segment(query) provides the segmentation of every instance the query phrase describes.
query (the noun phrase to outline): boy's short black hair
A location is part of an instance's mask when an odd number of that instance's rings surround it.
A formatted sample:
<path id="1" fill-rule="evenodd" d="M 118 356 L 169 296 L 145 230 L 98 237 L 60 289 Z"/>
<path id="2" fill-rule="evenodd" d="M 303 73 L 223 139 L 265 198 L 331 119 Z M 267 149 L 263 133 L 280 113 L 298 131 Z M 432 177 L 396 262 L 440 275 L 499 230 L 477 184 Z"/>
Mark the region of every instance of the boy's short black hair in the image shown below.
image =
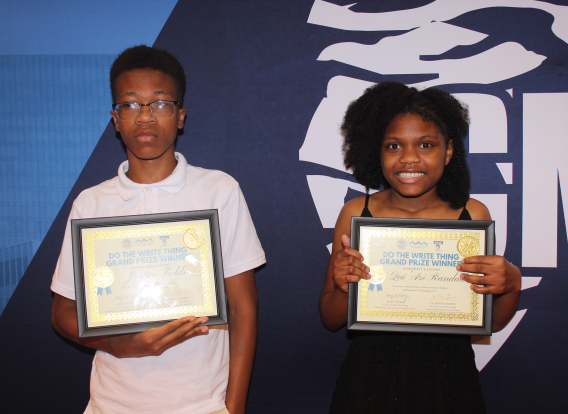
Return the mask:
<path id="1" fill-rule="evenodd" d="M 419 91 L 400 83 L 387 81 L 368 88 L 361 97 L 351 103 L 346 112 L 341 128 L 344 139 L 343 149 L 345 166 L 353 171 L 354 177 L 367 188 L 378 189 L 381 185 L 385 188 L 390 188 L 390 185 L 383 176 L 380 158 L 385 131 L 390 122 L 398 115 L 412 113 L 419 115 L 427 122 L 434 122 L 446 138 L 446 142 L 452 140 L 454 149 L 452 157 L 436 187 L 438 197 L 444 201 L 448 202 L 453 209 L 463 208 L 469 199 L 470 177 L 464 141 L 469 129 L 469 118 L 468 109 L 450 94 L 444 91 L 432 88 Z"/>
<path id="2" fill-rule="evenodd" d="M 126 49 L 116 58 L 111 67 L 110 72 L 110 81 L 113 104 L 116 103 L 116 82 L 118 77 L 123 73 L 131 70 L 140 69 L 151 69 L 158 70 L 171 76 L 176 86 L 177 98 L 179 102 L 179 107 L 183 107 L 183 103 L 186 87 L 186 81 L 184 69 L 175 56 L 164 50 L 144 45 L 140 45 Z"/>

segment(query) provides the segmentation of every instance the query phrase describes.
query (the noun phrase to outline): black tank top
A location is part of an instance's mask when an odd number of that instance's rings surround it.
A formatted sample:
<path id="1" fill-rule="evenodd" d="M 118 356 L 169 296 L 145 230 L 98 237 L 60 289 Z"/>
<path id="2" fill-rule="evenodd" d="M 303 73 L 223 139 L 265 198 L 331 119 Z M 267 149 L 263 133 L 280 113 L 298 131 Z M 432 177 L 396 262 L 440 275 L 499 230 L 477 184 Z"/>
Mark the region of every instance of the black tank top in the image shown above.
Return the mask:
<path id="1" fill-rule="evenodd" d="M 470 336 L 358 331 L 354 333 L 353 338 L 337 379 L 330 409 L 330 414 L 345 413 L 359 414 L 368 413 L 446 413 L 475 414 L 486 413 L 485 405 L 474 357 Z M 361 217 L 372 217 L 368 207 L 368 194 Z M 469 212 L 464 208 L 458 220 L 472 220 Z"/>

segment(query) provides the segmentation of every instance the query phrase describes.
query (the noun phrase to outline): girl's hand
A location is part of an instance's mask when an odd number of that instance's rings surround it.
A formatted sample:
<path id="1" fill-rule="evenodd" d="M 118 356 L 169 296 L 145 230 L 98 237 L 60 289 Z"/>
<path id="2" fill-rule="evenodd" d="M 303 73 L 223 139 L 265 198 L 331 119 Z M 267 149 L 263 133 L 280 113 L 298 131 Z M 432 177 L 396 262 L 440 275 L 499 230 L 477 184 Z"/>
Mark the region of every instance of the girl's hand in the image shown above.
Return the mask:
<path id="1" fill-rule="evenodd" d="M 457 266 L 456 269 L 461 272 L 478 273 L 484 274 L 486 276 L 477 276 L 465 274 L 459 275 L 463 280 L 472 284 L 471 289 L 477 293 L 484 294 L 488 294 L 503 295 L 512 292 L 518 293 L 521 289 L 521 271 L 514 265 L 501 256 L 473 256 L 462 259 L 462 264 Z M 475 286 L 477 285 L 488 285 L 486 286 Z"/>
<path id="2" fill-rule="evenodd" d="M 350 239 L 345 233 L 342 238 L 343 249 L 337 251 L 332 261 L 332 271 L 334 284 L 341 290 L 348 293 L 348 283 L 357 283 L 361 278 L 366 279 L 370 279 L 370 269 L 366 265 L 362 263 L 364 259 L 362 255 L 356 250 L 350 247 Z"/>

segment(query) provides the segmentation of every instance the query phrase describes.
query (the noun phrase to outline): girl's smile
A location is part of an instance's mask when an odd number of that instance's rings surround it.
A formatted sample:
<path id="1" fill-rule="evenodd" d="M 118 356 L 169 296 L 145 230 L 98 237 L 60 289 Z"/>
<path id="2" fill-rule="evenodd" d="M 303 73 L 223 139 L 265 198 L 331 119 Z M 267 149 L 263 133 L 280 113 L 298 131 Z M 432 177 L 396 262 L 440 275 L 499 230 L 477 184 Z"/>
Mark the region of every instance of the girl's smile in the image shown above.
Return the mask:
<path id="1" fill-rule="evenodd" d="M 418 173 L 404 172 L 400 172 L 398 175 L 403 178 L 407 178 L 420 177 L 424 175 L 423 173 Z"/>
<path id="2" fill-rule="evenodd" d="M 399 176 L 399 181 L 403 182 L 405 184 L 413 184 L 419 181 L 421 177 L 425 177 L 423 172 L 403 172 L 405 171 L 397 173 L 398 178 Z"/>

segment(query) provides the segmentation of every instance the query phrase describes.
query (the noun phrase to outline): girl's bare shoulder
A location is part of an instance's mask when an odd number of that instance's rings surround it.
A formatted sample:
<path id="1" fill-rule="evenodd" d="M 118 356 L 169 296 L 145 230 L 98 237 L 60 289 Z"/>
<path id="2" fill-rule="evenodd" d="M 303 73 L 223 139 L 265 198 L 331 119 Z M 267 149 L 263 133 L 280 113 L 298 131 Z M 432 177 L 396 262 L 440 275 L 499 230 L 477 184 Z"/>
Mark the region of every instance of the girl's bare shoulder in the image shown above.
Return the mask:
<path id="1" fill-rule="evenodd" d="M 347 217 L 360 216 L 364 209 L 367 195 L 364 195 L 353 199 L 346 203 L 342 209 L 339 217 Z M 388 196 L 388 190 L 384 190 L 373 193 L 370 197 L 368 209 L 375 212 L 380 210 L 380 207 L 385 204 L 385 200 Z"/>
<path id="2" fill-rule="evenodd" d="M 351 226 L 351 217 L 356 217 L 361 216 L 361 214 L 365 205 L 365 196 L 361 196 L 351 200 L 344 205 L 341 210 L 337 219 L 335 227 L 334 238 L 334 244 L 337 235 L 337 241 L 339 247 L 341 243 L 340 237 L 343 234 L 349 235 Z"/>
<path id="3" fill-rule="evenodd" d="M 354 216 L 360 216 L 365 206 L 365 202 L 366 196 L 361 196 L 353 199 L 346 203 L 343 207 L 341 211 L 341 215 L 348 215 L 349 217 Z"/>
<path id="4" fill-rule="evenodd" d="M 470 198 L 466 205 L 467 210 L 469 211 L 470 215 L 473 220 L 491 220 L 490 214 L 486 206 L 481 202 L 475 199 Z"/>

